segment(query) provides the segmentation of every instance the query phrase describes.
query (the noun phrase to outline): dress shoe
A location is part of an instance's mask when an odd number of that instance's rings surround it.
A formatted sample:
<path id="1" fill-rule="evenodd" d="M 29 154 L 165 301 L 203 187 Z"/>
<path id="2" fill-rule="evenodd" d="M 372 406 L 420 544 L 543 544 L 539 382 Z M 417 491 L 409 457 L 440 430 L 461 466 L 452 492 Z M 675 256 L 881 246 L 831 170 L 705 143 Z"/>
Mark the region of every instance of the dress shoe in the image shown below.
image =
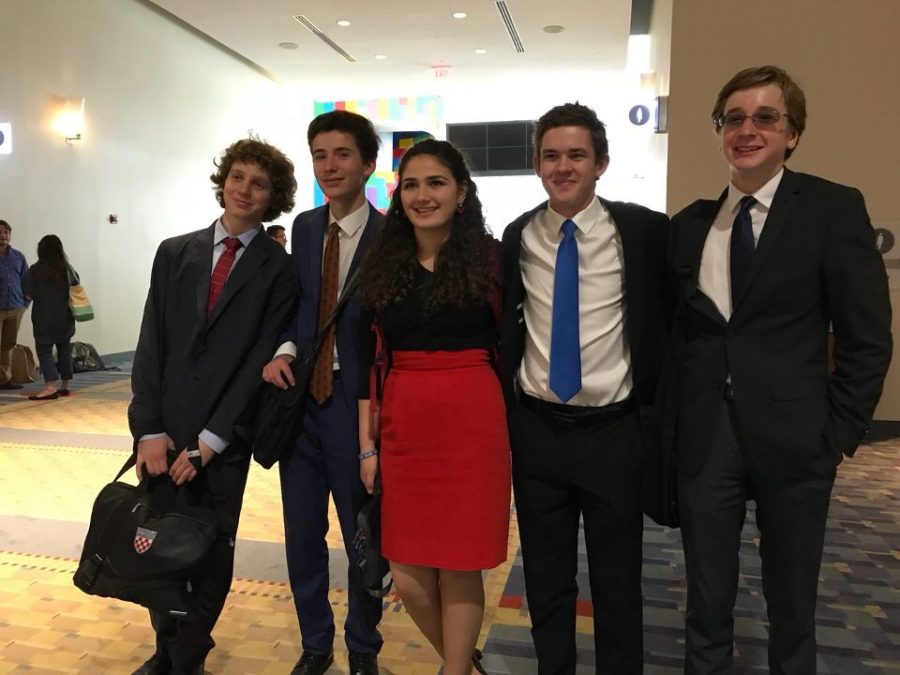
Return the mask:
<path id="1" fill-rule="evenodd" d="M 378 675 L 378 670 L 377 655 L 357 652 L 350 652 L 348 657 L 349 669 L 350 675 Z"/>
<path id="2" fill-rule="evenodd" d="M 487 675 L 487 672 L 481 664 L 481 662 L 483 655 L 481 651 L 477 649 L 475 649 L 471 659 L 475 670 L 480 675 Z"/>
<path id="3" fill-rule="evenodd" d="M 181 669 L 176 669 L 171 671 L 171 675 L 204 675 L 205 671 L 204 664 L 200 664 L 200 665 L 193 668 Z"/>
<path id="4" fill-rule="evenodd" d="M 327 671 L 334 661 L 334 655 L 333 650 L 326 654 L 316 654 L 305 650 L 292 670 L 290 675 L 321 675 Z"/>
<path id="5" fill-rule="evenodd" d="M 23 385 L 14 382 L 10 380 L 0 383 L 0 389 L 11 390 L 15 390 L 22 389 Z"/>
<path id="6" fill-rule="evenodd" d="M 67 388 L 61 388 L 57 390 L 58 395 L 63 397 L 71 395 L 70 394 L 70 390 Z"/>
<path id="7" fill-rule="evenodd" d="M 132 675 L 171 675 L 173 672 L 171 663 L 169 659 L 158 654 L 154 653 L 142 666 L 132 673 Z"/>

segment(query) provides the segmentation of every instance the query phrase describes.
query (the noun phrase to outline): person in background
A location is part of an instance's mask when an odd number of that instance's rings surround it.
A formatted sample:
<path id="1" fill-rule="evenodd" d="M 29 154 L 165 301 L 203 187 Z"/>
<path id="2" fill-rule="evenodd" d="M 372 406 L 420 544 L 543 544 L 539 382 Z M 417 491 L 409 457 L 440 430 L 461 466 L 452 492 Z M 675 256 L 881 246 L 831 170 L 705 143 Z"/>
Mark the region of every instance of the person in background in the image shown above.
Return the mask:
<path id="1" fill-rule="evenodd" d="M 22 284 L 28 269 L 28 265 L 25 256 L 10 245 L 12 227 L 6 220 L 0 220 L 0 389 L 21 389 L 22 385 L 12 381 L 11 367 L 12 351 L 17 343 L 17 336 L 22 317 L 27 306 L 27 302 L 23 292 Z"/>
<path id="2" fill-rule="evenodd" d="M 510 504 L 510 459 L 503 392 L 492 362 L 498 340 L 494 311 L 499 312 L 499 243 L 488 234 L 475 184 L 460 152 L 447 141 L 425 140 L 411 147 L 400 161 L 399 176 L 383 230 L 363 263 L 360 288 L 363 306 L 359 413 L 360 475 L 370 493 L 380 471 L 384 493 L 381 505 L 382 553 L 390 562 L 393 581 L 411 618 L 442 658 L 444 675 L 463 675 L 483 671 L 476 645 L 484 614 L 483 572 L 506 560 Z M 388 352 L 389 369 L 380 416 L 380 452 L 370 418 L 369 374 L 377 349 L 372 320 L 378 321 Z"/>
<path id="3" fill-rule="evenodd" d="M 806 125 L 805 93 L 783 69 L 768 65 L 738 71 L 720 90 L 710 116 L 730 177 L 726 188 L 716 200 L 697 200 L 672 218 L 671 266 L 682 282 L 672 341 L 682 358 L 673 360 L 675 396 L 673 416 L 677 457 L 679 510 L 687 576 L 686 674 L 724 673 L 733 671 L 734 606 L 738 587 L 742 531 L 749 499 L 755 501 L 763 591 L 767 603 L 770 673 L 813 674 L 817 671 L 815 611 L 828 508 L 837 468 L 844 456 L 852 456 L 867 430 L 880 395 L 892 352 L 891 313 L 887 276 L 860 191 L 786 168 L 785 163 L 797 147 Z M 830 325 L 834 335 L 834 370 L 829 374 L 827 344 Z"/>
<path id="4" fill-rule="evenodd" d="M 266 227 L 266 234 L 282 246 L 286 248 L 288 241 L 285 228 L 283 226 L 275 224 L 277 225 L 271 225 Z"/>
<path id="5" fill-rule="evenodd" d="M 75 332 L 75 323 L 69 304 L 69 287 L 80 283 L 78 274 L 70 265 L 59 236 L 45 235 L 39 242 L 37 249 L 38 261 L 30 267 L 23 284 L 24 295 L 33 303 L 31 315 L 36 350 L 45 386 L 39 393 L 28 396 L 30 400 L 50 400 L 69 395 L 68 385 L 73 373 L 71 340 Z M 54 346 L 56 350 L 56 362 L 53 357 Z"/>

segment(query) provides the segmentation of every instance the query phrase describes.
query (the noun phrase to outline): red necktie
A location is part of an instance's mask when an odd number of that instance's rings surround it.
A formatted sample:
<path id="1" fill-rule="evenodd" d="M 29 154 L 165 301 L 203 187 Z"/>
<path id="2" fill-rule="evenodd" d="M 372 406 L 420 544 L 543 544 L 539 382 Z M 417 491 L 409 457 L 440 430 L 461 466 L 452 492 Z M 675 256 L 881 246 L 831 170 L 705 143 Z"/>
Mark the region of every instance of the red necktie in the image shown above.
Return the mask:
<path id="1" fill-rule="evenodd" d="M 320 329 L 333 312 L 337 304 L 339 267 L 339 228 L 336 222 L 329 226 L 324 255 L 324 260 L 320 295 L 319 314 L 318 320 Z M 321 405 L 333 394 L 333 355 L 335 340 L 335 327 L 332 323 L 322 340 L 310 381 L 310 392 L 316 402 Z"/>
<path id="2" fill-rule="evenodd" d="M 218 259 L 210 279 L 210 281 L 207 310 L 207 316 L 211 314 L 224 286 L 234 262 L 237 250 L 242 246 L 241 241 L 234 237 L 228 237 L 223 240 L 226 248 L 222 253 Z"/>

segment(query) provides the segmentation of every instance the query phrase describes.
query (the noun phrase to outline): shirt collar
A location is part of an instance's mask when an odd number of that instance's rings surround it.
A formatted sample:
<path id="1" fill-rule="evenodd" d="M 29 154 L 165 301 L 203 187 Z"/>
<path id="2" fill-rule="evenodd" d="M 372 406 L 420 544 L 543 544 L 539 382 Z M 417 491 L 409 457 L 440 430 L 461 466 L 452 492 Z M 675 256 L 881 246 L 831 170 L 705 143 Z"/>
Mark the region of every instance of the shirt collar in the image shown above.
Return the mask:
<path id="1" fill-rule="evenodd" d="M 368 201 L 364 201 L 364 203 L 356 210 L 347 215 L 341 219 L 336 219 L 329 208 L 329 224 L 333 223 L 337 223 L 345 238 L 352 238 L 363 225 L 367 222 L 369 215 L 369 205 Z"/>
<path id="2" fill-rule="evenodd" d="M 214 235 L 214 246 L 220 245 L 224 239 L 233 236 L 224 227 L 220 218 L 216 221 Z M 261 229 L 261 227 L 255 227 L 237 236 L 244 248 L 248 246 Z"/>
<path id="3" fill-rule="evenodd" d="M 577 229 L 584 234 L 589 234 L 594 225 L 598 222 L 605 209 L 599 199 L 595 196 L 587 207 L 570 218 L 576 225 Z M 549 217 L 549 221 L 554 230 L 558 232 L 561 228 L 564 221 L 569 219 L 555 211 L 553 208 L 548 205 L 547 210 Z"/>
<path id="4" fill-rule="evenodd" d="M 763 207 L 766 212 L 770 209 L 773 199 L 784 173 L 783 166 L 771 179 L 752 195 L 757 201 L 759 205 Z M 726 199 L 726 205 L 732 214 L 736 211 L 742 198 L 748 195 L 737 188 L 730 182 Z"/>

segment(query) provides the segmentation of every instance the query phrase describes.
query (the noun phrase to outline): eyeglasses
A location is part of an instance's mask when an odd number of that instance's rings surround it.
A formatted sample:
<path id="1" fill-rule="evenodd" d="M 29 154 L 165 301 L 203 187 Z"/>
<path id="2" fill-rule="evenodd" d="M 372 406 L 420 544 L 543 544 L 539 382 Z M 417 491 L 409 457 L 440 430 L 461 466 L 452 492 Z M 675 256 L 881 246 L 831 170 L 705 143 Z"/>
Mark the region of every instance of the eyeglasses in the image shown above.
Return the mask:
<path id="1" fill-rule="evenodd" d="M 713 120 L 716 126 L 720 129 L 724 127 L 735 129 L 742 126 L 746 118 L 750 118 L 756 128 L 761 129 L 773 128 L 783 118 L 790 119 L 790 116 L 775 109 L 763 108 L 752 114 L 745 114 L 738 112 L 732 112 L 719 116 Z"/>

